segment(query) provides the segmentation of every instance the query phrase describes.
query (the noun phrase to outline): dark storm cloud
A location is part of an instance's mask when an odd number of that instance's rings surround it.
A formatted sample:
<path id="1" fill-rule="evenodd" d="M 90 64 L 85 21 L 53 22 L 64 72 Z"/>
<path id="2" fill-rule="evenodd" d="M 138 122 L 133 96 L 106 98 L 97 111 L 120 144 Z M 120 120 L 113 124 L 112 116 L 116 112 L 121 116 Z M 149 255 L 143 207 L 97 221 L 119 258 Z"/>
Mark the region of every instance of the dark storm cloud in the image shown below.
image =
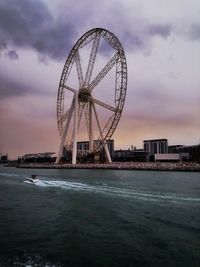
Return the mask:
<path id="1" fill-rule="evenodd" d="M 71 37 L 73 36 L 73 27 L 69 24 L 67 24 L 60 22 L 58 24 L 54 25 L 50 28 L 49 29 L 39 33 L 37 38 L 32 45 L 39 53 L 43 54 L 47 54 L 51 56 L 52 58 L 57 59 L 61 59 L 66 58 L 66 56 L 69 51 L 72 47 L 72 41 Z"/>
<path id="2" fill-rule="evenodd" d="M 19 57 L 15 50 L 11 50 L 7 52 L 6 55 L 8 57 L 12 60 L 15 60 L 19 58 Z"/>
<path id="3" fill-rule="evenodd" d="M 45 58 L 46 55 L 56 60 L 65 59 L 77 38 L 77 32 L 81 32 L 83 33 L 96 25 L 98 27 L 100 26 L 112 31 L 119 37 L 126 49 L 130 51 L 138 51 L 143 50 L 151 46 L 150 39 L 156 35 L 165 38 L 170 34 L 172 27 L 168 24 L 155 24 L 149 25 L 148 21 L 141 17 L 135 14 L 131 19 L 127 17 L 127 8 L 126 10 L 121 2 L 115 5 L 107 3 L 106 6 L 106 13 L 115 14 L 115 16 L 104 16 L 105 12 L 102 14 L 102 7 L 92 1 L 90 3 L 90 16 L 86 16 L 88 13 L 88 7 L 82 2 L 79 3 L 79 7 L 75 7 L 70 4 L 70 0 L 66 5 L 66 10 L 60 10 L 57 19 L 53 17 L 45 3 L 38 0 L 20 0 L 10 1 L 2 0 L 0 3 L 0 50 L 6 48 L 6 45 L 13 45 L 17 47 L 31 48 L 35 50 L 40 54 L 40 58 Z M 96 16 L 96 9 L 100 10 L 98 16 Z"/>
<path id="4" fill-rule="evenodd" d="M 35 34 L 35 31 L 39 28 L 43 26 L 43 22 L 45 21 L 49 24 L 51 17 L 46 8 L 43 4 L 37 1 L 24 1 L 16 0 L 14 1 L 1 1 L 0 6 L 0 19 L 1 35 L 1 39 L 5 38 L 7 39 L 3 41 L 9 42 L 10 41 L 17 45 L 23 45 L 30 44 Z"/>
<path id="5" fill-rule="evenodd" d="M 71 40 L 73 35 L 73 28 L 71 24 L 67 21 L 63 22 L 62 20 L 56 21 L 54 20 L 47 7 L 42 1 L 35 0 L 35 1 L 28 0 L 24 1 L 19 0 L 11 1 L 6 1 L 2 0 L 0 3 L 0 49 L 1 47 L 5 48 L 8 44 L 14 45 L 17 47 L 21 47 L 32 48 L 42 54 L 47 55 L 55 59 L 61 59 L 66 56 L 67 48 L 72 46 Z"/>

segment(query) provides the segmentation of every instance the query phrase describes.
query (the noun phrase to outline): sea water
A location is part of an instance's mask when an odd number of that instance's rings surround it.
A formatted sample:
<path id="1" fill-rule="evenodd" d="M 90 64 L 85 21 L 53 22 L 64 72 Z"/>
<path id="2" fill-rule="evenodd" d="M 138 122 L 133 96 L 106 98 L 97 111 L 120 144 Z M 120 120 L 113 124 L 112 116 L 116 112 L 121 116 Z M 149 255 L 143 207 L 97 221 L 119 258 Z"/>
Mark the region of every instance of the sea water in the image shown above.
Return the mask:
<path id="1" fill-rule="evenodd" d="M 98 266 L 125 266 L 181 266 L 200 267 L 200 173 L 111 170 L 92 170 L 22 169 L 1 167 L 0 172 L 0 267 L 21 266 L 31 267 L 54 266 Z M 32 173 L 39 176 L 39 182 L 32 184 L 25 181 Z"/>

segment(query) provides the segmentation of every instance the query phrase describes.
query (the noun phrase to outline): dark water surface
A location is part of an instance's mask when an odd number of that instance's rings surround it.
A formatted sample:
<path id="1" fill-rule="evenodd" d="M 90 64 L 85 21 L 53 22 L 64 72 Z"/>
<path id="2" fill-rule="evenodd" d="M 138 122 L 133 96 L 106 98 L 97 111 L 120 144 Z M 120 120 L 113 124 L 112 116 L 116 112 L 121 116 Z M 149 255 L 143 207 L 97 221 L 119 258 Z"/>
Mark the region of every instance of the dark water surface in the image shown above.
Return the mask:
<path id="1" fill-rule="evenodd" d="M 0 172 L 0 267 L 21 266 L 29 267 L 34 266 L 48 267 L 53 266 L 91 266 L 95 267 L 112 266 L 126 267 L 131 266 L 181 266 L 200 267 L 200 173 L 168 172 L 162 172 L 106 170 L 38 170 L 7 168 L 1 167 Z M 40 179 L 38 185 L 32 185 L 24 182 L 25 178 L 31 174 L 38 174 Z"/>

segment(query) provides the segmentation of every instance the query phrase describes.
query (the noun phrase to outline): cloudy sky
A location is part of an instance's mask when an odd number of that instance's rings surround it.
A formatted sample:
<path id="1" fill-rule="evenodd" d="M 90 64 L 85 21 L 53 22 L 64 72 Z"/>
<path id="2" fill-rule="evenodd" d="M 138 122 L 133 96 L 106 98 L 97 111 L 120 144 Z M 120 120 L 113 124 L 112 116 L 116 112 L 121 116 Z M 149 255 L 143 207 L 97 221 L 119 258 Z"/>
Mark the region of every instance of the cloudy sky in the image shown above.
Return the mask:
<path id="1" fill-rule="evenodd" d="M 139 148 L 143 146 L 143 139 L 162 138 L 168 138 L 170 144 L 181 144 L 188 145 L 200 143 L 200 16 L 200 0 L 176 0 L 172 1 L 160 0 L 103 0 L 99 1 L 87 0 L 57 0 L 53 1 L 45 0 L 0 0 L 0 152 L 8 153 L 10 158 L 14 158 L 23 154 L 48 151 L 57 151 L 59 140 L 56 118 L 56 102 L 58 85 L 64 63 L 72 47 L 81 35 L 90 29 L 98 27 L 104 28 L 114 33 L 120 40 L 124 48 L 128 66 L 128 81 L 127 96 L 122 117 L 114 135 L 116 148 L 128 148 L 132 145 Z"/>

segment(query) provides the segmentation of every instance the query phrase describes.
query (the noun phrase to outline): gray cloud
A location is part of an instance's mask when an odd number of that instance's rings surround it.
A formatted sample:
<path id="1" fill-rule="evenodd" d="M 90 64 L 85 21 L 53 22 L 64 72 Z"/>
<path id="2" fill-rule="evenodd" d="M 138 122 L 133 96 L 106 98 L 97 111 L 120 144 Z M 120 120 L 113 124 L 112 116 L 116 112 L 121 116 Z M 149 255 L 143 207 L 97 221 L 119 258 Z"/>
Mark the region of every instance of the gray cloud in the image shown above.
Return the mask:
<path id="1" fill-rule="evenodd" d="M 122 36 L 123 44 L 125 48 L 126 49 L 130 51 L 136 51 L 145 49 L 148 45 L 148 42 L 145 36 L 143 36 L 140 34 L 134 33 L 129 31 L 125 31 Z"/>
<path id="2" fill-rule="evenodd" d="M 192 41 L 190 42 L 199 41 L 200 39 L 200 23 L 198 22 L 197 21 L 195 17 L 194 19 L 189 21 L 190 20 L 181 20 L 177 21 L 176 25 L 174 25 L 174 32 L 176 35 L 184 38 L 188 40 L 186 41 Z"/>
<path id="3" fill-rule="evenodd" d="M 169 35 L 172 30 L 172 26 L 168 24 L 163 25 L 155 24 L 153 25 L 151 25 L 147 26 L 146 31 L 146 33 L 150 36 L 159 35 L 157 36 L 163 37 L 165 38 L 169 36 Z"/>
<path id="4" fill-rule="evenodd" d="M 0 77 L 0 98 L 2 99 L 15 96 L 19 96 L 23 95 L 27 93 L 27 88 L 24 87 L 20 84 L 15 83 L 17 82 L 13 82 L 11 81 L 6 79 L 5 77 L 1 76 Z"/>
<path id="5" fill-rule="evenodd" d="M 5 55 L 11 59 L 12 60 L 17 60 L 19 57 L 16 51 L 15 50 L 11 50 L 9 51 L 5 54 Z"/>
<path id="6" fill-rule="evenodd" d="M 189 37 L 193 40 L 199 40 L 200 38 L 200 24 L 193 24 L 190 26 L 189 33 Z"/>
<path id="7" fill-rule="evenodd" d="M 8 47 L 7 46 L 7 45 L 5 41 L 0 39 L 0 52 Z"/>
<path id="8" fill-rule="evenodd" d="M 48 29 L 43 32 L 38 33 L 38 38 L 34 41 L 32 45 L 39 53 L 43 54 L 47 54 L 51 56 L 52 58 L 57 59 L 61 59 L 65 58 L 70 49 L 71 49 L 72 45 L 73 27 L 69 24 L 67 24 L 60 22 L 57 24 L 53 25 Z"/>
<path id="9" fill-rule="evenodd" d="M 164 22 L 150 23 L 148 19 L 141 14 L 143 13 L 139 14 L 133 10 L 133 13 L 130 13 L 126 6 L 126 9 L 123 3 L 118 2 L 115 6 L 112 2 L 107 8 L 107 13 L 114 14 L 113 16 L 109 16 L 102 19 L 101 16 L 101 23 L 104 27 L 109 29 L 118 36 L 124 47 L 126 51 L 137 52 L 150 50 L 152 46 L 152 40 L 155 36 L 159 36 L 161 38 L 167 38 L 173 30 L 173 25 L 169 22 Z"/>
<path id="10" fill-rule="evenodd" d="M 5 49 L 10 44 L 16 47 L 23 47 L 33 49 L 39 53 L 39 57 L 43 59 L 50 57 L 57 60 L 61 60 L 65 59 L 73 45 L 80 35 L 91 28 L 98 27 L 102 27 L 111 31 L 118 36 L 126 51 L 146 51 L 150 52 L 152 44 L 152 39 L 156 36 L 163 38 L 167 38 L 173 31 L 177 34 L 182 34 L 177 28 L 175 22 L 167 20 L 154 23 L 150 22 L 144 15 L 141 10 L 137 10 L 137 5 L 130 11 L 124 3 L 119 1 L 114 4 L 113 1 L 107 1 L 95 2 L 91 0 L 87 0 L 87 4 L 83 1 L 78 1 L 77 6 L 73 5 L 73 0 L 63 2 L 56 14 L 51 14 L 46 3 L 41 0 L 25 0 L 23 1 L 19 0 L 11 1 L 1 0 L 0 5 L 0 50 Z M 200 24 L 192 24 L 189 28 L 185 33 L 190 40 L 196 40 L 200 38 Z M 180 21 L 180 29 L 184 25 L 184 21 Z M 52 10 L 59 5 L 54 3 Z"/>
<path id="11" fill-rule="evenodd" d="M 0 76 L 0 98 L 3 99 L 15 96 L 21 96 L 29 94 L 34 94 L 35 91 L 37 91 L 33 88 L 29 86 L 29 87 L 21 83 L 17 83 L 19 82 L 9 80 L 5 77 L 1 75 Z"/>
<path id="12" fill-rule="evenodd" d="M 61 20 L 56 21 L 52 16 L 49 11 L 45 4 L 41 1 L 37 0 L 33 1 L 29 0 L 23 1 L 18 0 L 12 1 L 6 1 L 4 0 L 0 2 L 0 47 L 5 48 L 9 44 L 13 45 L 17 47 L 23 47 L 32 48 L 42 54 L 47 55 L 55 59 L 61 59 L 66 56 L 67 51 L 66 50 L 72 46 L 72 39 L 74 30 L 72 25 L 66 19 L 64 22 Z"/>
<path id="13" fill-rule="evenodd" d="M 12 97 L 22 96 L 29 95 L 52 95 L 52 92 L 48 92 L 48 93 L 41 90 L 41 88 L 36 87 L 38 86 L 30 85 L 29 81 L 25 82 L 27 83 L 21 82 L 17 82 L 19 81 L 12 80 L 0 74 L 0 100 L 3 100 Z"/>
<path id="14" fill-rule="evenodd" d="M 79 8 L 74 7 L 68 3 L 65 12 L 60 10 L 57 19 L 53 17 L 45 3 L 38 0 L 33 1 L 29 0 L 21 1 L 20 0 L 10 1 L 2 0 L 0 3 L 0 47 L 9 44 L 19 47 L 27 47 L 36 50 L 40 55 L 49 56 L 54 59 L 60 60 L 65 58 L 75 41 L 75 36 L 77 39 L 77 34 L 81 29 L 85 30 L 89 30 L 89 28 L 85 29 L 87 26 L 91 28 L 96 25 L 104 27 L 116 33 L 122 41 L 125 48 L 131 51 L 138 51 L 146 49 L 151 46 L 150 39 L 156 35 L 165 38 L 169 35 L 172 28 L 169 24 L 159 25 L 161 24 L 153 24 L 149 25 L 148 21 L 143 18 L 140 18 L 137 13 L 130 18 L 127 17 L 127 11 L 119 1 L 115 6 L 113 3 L 108 3 L 103 5 L 99 5 L 91 1 L 90 6 L 90 16 L 85 16 L 88 12 L 85 3 L 79 3 Z M 104 16 L 105 12 L 102 10 L 106 8 L 106 13 L 114 14 L 114 16 Z M 96 10 L 99 9 L 99 17 L 96 16 Z"/>
<path id="15" fill-rule="evenodd" d="M 135 26 L 130 29 L 129 30 L 127 26 L 127 29 L 120 32 L 119 31 L 119 36 L 121 35 L 125 48 L 126 49 L 130 51 L 138 51 L 145 50 L 151 48 L 151 39 L 155 36 L 159 36 L 162 38 L 167 38 L 170 34 L 172 30 L 172 26 L 169 24 L 161 25 L 163 24 L 158 24 L 148 25 L 147 21 L 146 20 L 145 24 L 137 20 L 136 21 Z"/>

